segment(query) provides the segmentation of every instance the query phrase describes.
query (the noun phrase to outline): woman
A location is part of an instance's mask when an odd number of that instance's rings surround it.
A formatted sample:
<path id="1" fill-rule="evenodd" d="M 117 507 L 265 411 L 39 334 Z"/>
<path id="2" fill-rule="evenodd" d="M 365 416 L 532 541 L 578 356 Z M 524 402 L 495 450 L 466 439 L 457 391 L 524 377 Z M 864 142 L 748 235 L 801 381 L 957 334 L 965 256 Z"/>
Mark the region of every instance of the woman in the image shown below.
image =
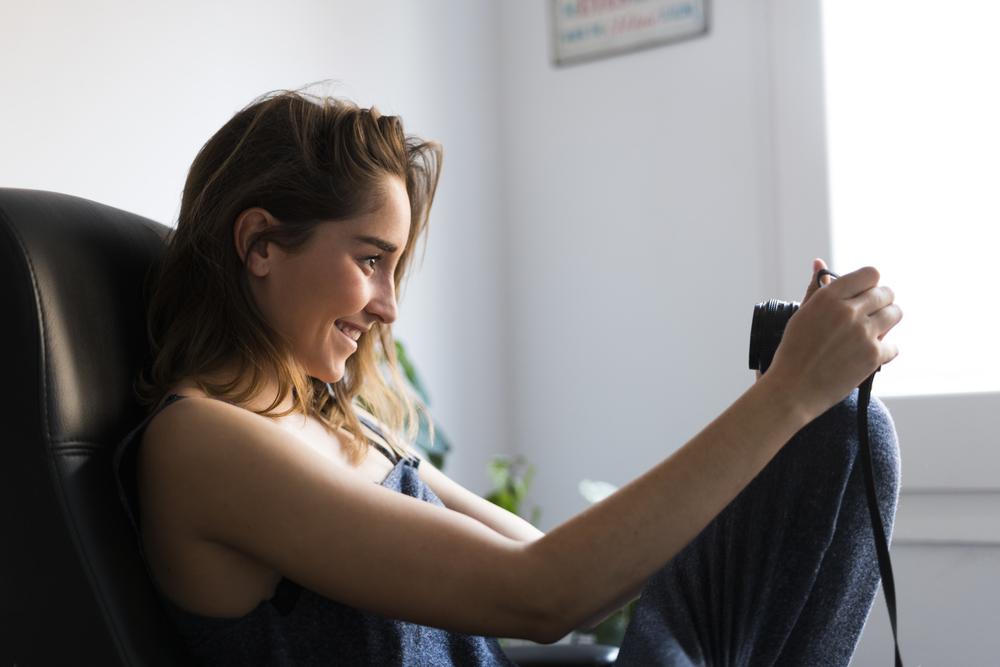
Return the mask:
<path id="1" fill-rule="evenodd" d="M 643 592 L 621 652 L 620 664 L 815 664 L 816 655 L 848 660 L 872 603 L 878 581 L 864 507 L 853 437 L 852 389 L 898 352 L 881 338 L 902 318 L 892 293 L 870 266 L 805 295 L 766 374 L 694 439 L 620 491 L 546 534 L 452 482 L 407 444 L 415 437 L 416 413 L 396 367 L 391 326 L 397 315 L 397 293 L 427 221 L 441 166 L 441 147 L 404 134 L 400 119 L 339 100 L 283 91 L 262 96 L 233 117 L 199 151 L 186 181 L 178 224 L 156 278 L 148 319 L 154 362 L 139 387 L 152 412 L 118 447 L 119 479 L 135 475 L 137 494 L 122 493 L 152 579 L 191 654 L 207 664 L 510 664 L 492 637 L 521 637 L 549 643 L 578 627 L 590 627 Z M 891 527 L 898 477 L 894 434 L 885 408 L 873 401 L 874 454 L 886 470 L 882 512 Z M 847 568 L 859 576 L 847 582 L 834 580 Z"/>

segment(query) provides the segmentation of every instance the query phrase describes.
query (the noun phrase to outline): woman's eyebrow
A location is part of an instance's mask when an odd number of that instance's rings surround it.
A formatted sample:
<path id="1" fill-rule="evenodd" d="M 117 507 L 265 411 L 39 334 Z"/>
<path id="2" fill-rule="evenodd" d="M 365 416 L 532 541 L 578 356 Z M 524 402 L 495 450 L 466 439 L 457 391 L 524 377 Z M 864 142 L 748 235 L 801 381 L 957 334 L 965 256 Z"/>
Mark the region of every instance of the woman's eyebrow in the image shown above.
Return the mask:
<path id="1" fill-rule="evenodd" d="M 377 237 L 363 235 L 355 236 L 355 240 L 364 242 L 373 245 L 386 252 L 393 253 L 398 249 L 395 245 Z"/>

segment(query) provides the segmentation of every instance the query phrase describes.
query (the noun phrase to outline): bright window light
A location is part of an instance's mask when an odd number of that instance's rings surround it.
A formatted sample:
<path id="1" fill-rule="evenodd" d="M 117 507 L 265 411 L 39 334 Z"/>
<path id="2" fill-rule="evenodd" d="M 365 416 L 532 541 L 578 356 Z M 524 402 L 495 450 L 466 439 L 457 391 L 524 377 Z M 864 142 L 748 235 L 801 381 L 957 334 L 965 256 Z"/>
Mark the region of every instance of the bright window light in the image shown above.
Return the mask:
<path id="1" fill-rule="evenodd" d="M 1000 94 L 998 84 L 1000 2 L 989 0 L 944 2 L 921 0 L 824 0 L 822 13 L 824 40 L 826 118 L 834 272 L 845 273 L 865 265 L 879 267 L 883 283 L 893 287 L 905 318 L 885 338 L 898 344 L 901 354 L 875 378 L 876 394 L 890 396 L 1000 391 L 1000 299 L 996 296 L 1000 270 Z"/>

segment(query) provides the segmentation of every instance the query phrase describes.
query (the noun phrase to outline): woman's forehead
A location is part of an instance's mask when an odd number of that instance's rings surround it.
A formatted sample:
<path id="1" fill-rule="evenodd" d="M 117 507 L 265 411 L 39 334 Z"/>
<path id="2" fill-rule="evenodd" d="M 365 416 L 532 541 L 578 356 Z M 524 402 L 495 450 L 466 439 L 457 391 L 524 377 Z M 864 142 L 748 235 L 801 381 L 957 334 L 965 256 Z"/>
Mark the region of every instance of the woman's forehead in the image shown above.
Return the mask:
<path id="1" fill-rule="evenodd" d="M 322 226 L 322 232 L 332 240 L 368 246 L 372 249 L 387 253 L 400 252 L 405 247 L 409 233 L 409 215 L 395 215 L 382 211 L 346 220 L 337 221 Z"/>
<path id="2" fill-rule="evenodd" d="M 399 189 L 394 188 L 386 191 L 381 206 L 373 211 L 349 220 L 345 231 L 350 235 L 375 237 L 399 249 L 404 247 L 409 235 L 411 218 L 410 204 L 405 188 Z M 385 252 L 393 252 L 387 248 L 382 247 Z"/>

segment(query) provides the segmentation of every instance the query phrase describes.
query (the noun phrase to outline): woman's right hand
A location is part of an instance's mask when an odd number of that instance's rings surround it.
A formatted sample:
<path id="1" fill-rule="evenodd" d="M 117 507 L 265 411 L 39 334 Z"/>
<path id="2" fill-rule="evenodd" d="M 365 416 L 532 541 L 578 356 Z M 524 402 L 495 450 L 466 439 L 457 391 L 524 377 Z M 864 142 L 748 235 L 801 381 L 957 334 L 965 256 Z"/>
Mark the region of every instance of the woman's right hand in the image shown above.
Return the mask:
<path id="1" fill-rule="evenodd" d="M 807 414 L 815 418 L 843 399 L 881 366 L 893 360 L 899 354 L 895 344 L 883 342 L 883 338 L 902 318 L 902 310 L 894 302 L 894 293 L 890 288 L 878 285 L 880 274 L 874 267 L 865 267 L 846 275 L 815 291 L 788 321 L 784 334 L 765 377 L 778 383 L 798 401 Z"/>

